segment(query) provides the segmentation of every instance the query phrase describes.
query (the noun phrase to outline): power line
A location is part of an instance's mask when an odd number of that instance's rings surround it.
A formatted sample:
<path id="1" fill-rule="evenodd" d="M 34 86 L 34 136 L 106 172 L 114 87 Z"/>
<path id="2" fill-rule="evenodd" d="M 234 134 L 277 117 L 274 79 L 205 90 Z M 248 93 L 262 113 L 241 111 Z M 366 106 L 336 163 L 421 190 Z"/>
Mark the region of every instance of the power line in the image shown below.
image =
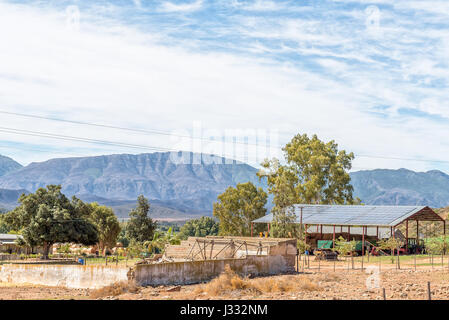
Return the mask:
<path id="1" fill-rule="evenodd" d="M 49 138 L 54 139 L 68 141 L 72 141 L 88 143 L 95 144 L 115 146 L 127 148 L 133 148 L 141 150 L 161 151 L 172 152 L 178 152 L 183 151 L 170 148 L 149 146 L 143 145 L 123 143 L 114 141 L 94 139 L 72 136 L 55 134 L 51 133 L 36 131 L 17 129 L 14 128 L 0 127 L 0 132 L 21 135 Z M 227 155 L 223 154 L 219 157 L 223 157 L 231 159 L 237 155 Z M 245 153 L 243 156 L 247 156 Z"/>
<path id="2" fill-rule="evenodd" d="M 23 117 L 47 120 L 67 123 L 97 127 L 112 129 L 121 130 L 143 134 L 149 135 L 153 134 L 169 136 L 173 136 L 195 140 L 200 140 L 212 142 L 219 142 L 221 141 L 205 137 L 196 137 L 188 135 L 183 135 L 165 131 L 157 130 L 151 130 L 139 129 L 117 126 L 112 125 L 95 123 L 79 121 L 57 118 L 28 114 L 19 113 L 0 110 L 0 114 L 5 114 Z M 246 145 L 261 146 L 266 148 L 268 147 L 260 144 L 238 141 L 229 142 L 227 143 L 232 143 Z M 282 146 L 267 146 L 270 148 L 275 148 L 282 149 Z"/>
<path id="3" fill-rule="evenodd" d="M 219 143 L 220 141 L 204 137 L 195 137 L 186 135 L 182 135 L 170 132 L 155 130 L 134 129 L 125 127 L 79 121 L 57 118 L 28 114 L 0 110 L 0 113 L 5 114 L 23 117 L 41 119 L 90 126 L 128 131 L 147 135 L 154 134 L 169 136 L 175 136 L 183 138 L 187 138 L 193 140 L 200 140 Z M 92 141 L 97 141 L 97 143 L 111 145 L 126 147 L 158 150 L 175 151 L 178 150 L 160 147 L 151 147 L 105 141 L 93 139 L 65 136 L 61 136 L 61 139 L 70 139 L 70 141 L 81 141 L 80 139 Z M 429 162 L 438 163 L 449 163 L 449 160 L 440 160 L 428 159 L 410 158 L 394 157 L 379 155 L 381 156 L 361 154 L 355 154 L 356 157 L 379 159 L 397 160 L 404 161 Z M 260 146 L 267 148 L 272 148 L 281 149 L 284 147 L 278 146 L 265 146 L 258 144 L 236 141 L 230 142 L 230 141 L 226 143 Z M 15 130 L 20 131 L 20 129 L 8 128 L 4 128 L 8 130 Z M 294 135 L 294 134 L 284 132 L 285 134 Z M 41 133 L 45 135 L 51 135 L 46 133 Z M 41 134 L 40 132 L 35 134 Z"/>
<path id="4" fill-rule="evenodd" d="M 84 155 L 86 154 L 82 153 L 64 152 L 51 149 L 44 149 L 38 148 L 40 149 L 34 148 L 30 148 L 15 146 L 0 144 L 0 149 L 13 149 L 18 150 L 35 152 L 48 153 L 59 154 L 63 155 L 76 156 L 86 156 Z M 102 149 L 98 149 L 100 150 L 110 152 L 117 152 L 114 150 Z"/>
<path id="5" fill-rule="evenodd" d="M 434 162 L 445 163 L 449 163 L 449 160 L 433 160 L 427 159 L 409 158 L 392 157 L 384 156 L 380 156 L 362 155 L 357 155 L 357 157 L 377 158 L 380 159 L 399 160 L 406 161 L 410 161 L 429 162 Z"/>
<path id="6" fill-rule="evenodd" d="M 0 127 L 0 132 L 23 135 L 41 137 L 56 139 L 61 140 L 81 142 L 85 142 L 95 144 L 110 145 L 129 148 L 157 150 L 175 151 L 177 150 L 163 147 L 157 147 L 141 145 L 124 143 L 112 141 L 95 139 L 55 134 L 43 132 L 10 128 L 4 127 Z"/>

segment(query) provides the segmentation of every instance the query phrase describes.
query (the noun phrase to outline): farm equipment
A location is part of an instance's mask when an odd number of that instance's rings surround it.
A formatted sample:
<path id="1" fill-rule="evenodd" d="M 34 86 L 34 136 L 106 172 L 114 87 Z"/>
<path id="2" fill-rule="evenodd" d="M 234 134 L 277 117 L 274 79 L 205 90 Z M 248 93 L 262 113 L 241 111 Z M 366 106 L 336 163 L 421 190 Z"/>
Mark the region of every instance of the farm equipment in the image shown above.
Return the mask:
<path id="1" fill-rule="evenodd" d="M 314 250 L 313 254 L 315 255 L 315 260 L 337 260 L 338 255 L 337 252 L 333 251 L 332 252 L 333 242 L 332 240 L 318 240 L 317 244 L 318 248 Z"/>

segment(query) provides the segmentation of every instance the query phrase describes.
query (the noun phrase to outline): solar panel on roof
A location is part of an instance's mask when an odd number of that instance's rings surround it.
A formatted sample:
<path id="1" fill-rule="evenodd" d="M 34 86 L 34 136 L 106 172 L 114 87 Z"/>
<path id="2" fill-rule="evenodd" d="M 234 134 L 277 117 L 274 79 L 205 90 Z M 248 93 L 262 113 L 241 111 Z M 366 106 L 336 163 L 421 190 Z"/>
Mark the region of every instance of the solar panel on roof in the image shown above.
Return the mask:
<path id="1" fill-rule="evenodd" d="M 300 223 L 300 213 L 302 207 L 302 218 L 303 224 L 337 225 L 372 226 L 394 226 L 424 209 L 432 210 L 425 206 L 391 206 L 337 205 L 306 205 L 298 204 L 293 206 L 296 217 L 296 223 Z M 273 214 L 271 213 L 252 222 L 256 223 L 271 223 L 273 219 Z"/>

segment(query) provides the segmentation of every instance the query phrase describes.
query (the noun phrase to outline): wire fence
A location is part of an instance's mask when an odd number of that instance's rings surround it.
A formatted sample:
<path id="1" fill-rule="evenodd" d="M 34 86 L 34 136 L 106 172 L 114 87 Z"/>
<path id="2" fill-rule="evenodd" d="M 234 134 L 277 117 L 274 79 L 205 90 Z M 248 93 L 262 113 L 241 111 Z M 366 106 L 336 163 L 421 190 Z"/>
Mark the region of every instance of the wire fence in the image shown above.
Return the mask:
<path id="1" fill-rule="evenodd" d="M 0 264 L 31 264 L 35 263 L 58 264 L 69 264 L 90 265 L 94 265 L 125 266 L 125 267 L 134 265 L 138 261 L 142 258 L 133 256 L 113 255 L 99 256 L 101 255 L 88 255 L 66 254 L 57 254 L 49 255 L 49 259 L 43 260 L 42 254 L 0 254 Z"/>
<path id="2" fill-rule="evenodd" d="M 378 267 L 381 272 L 382 269 L 389 270 L 422 270 L 426 269 L 437 270 L 447 270 L 449 273 L 449 255 L 441 254 L 437 255 L 427 254 L 401 255 L 386 255 L 372 256 L 368 255 L 362 256 L 339 256 L 334 260 L 319 259 L 318 256 L 305 254 L 297 255 L 296 264 L 296 271 L 299 272 L 309 271 L 332 270 L 336 271 L 347 270 L 359 270 L 363 271 L 368 267 Z"/>

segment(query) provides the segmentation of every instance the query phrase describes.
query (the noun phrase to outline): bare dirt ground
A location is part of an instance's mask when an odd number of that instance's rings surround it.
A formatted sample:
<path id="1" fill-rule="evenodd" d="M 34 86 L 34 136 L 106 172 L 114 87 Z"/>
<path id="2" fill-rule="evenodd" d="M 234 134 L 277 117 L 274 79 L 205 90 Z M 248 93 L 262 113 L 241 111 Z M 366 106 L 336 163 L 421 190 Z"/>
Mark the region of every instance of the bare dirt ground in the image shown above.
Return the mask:
<path id="1" fill-rule="evenodd" d="M 46 287 L 31 285 L 18 285 L 4 284 L 0 283 L 0 300 L 53 300 L 88 299 L 89 295 L 89 290 L 83 289 L 70 289 L 59 287 Z"/>
<path id="2" fill-rule="evenodd" d="M 376 286 L 376 274 L 378 263 L 365 263 L 362 271 L 360 261 L 355 263 L 355 269 L 346 269 L 349 264 L 343 261 L 338 262 L 334 271 L 332 262 L 321 262 L 319 268 L 317 262 L 311 262 L 310 268 L 306 268 L 298 274 L 263 277 L 251 279 L 239 277 L 230 271 L 206 284 L 200 284 L 180 286 L 137 287 L 127 284 L 118 284 L 98 290 L 54 288 L 25 285 L 0 284 L 0 299 L 87 299 L 126 300 L 176 300 L 180 299 L 193 300 L 225 299 L 236 300 L 315 300 L 319 299 L 370 300 L 383 300 L 382 288 L 385 288 L 387 299 L 404 300 L 426 300 L 428 296 L 427 289 L 427 282 L 431 283 L 432 300 L 449 300 L 449 266 L 447 262 L 443 266 L 436 263 L 433 268 L 421 260 L 416 272 L 412 262 L 403 263 L 398 271 L 395 264 L 383 262 L 378 279 L 378 288 L 367 287 L 367 282 Z"/>

